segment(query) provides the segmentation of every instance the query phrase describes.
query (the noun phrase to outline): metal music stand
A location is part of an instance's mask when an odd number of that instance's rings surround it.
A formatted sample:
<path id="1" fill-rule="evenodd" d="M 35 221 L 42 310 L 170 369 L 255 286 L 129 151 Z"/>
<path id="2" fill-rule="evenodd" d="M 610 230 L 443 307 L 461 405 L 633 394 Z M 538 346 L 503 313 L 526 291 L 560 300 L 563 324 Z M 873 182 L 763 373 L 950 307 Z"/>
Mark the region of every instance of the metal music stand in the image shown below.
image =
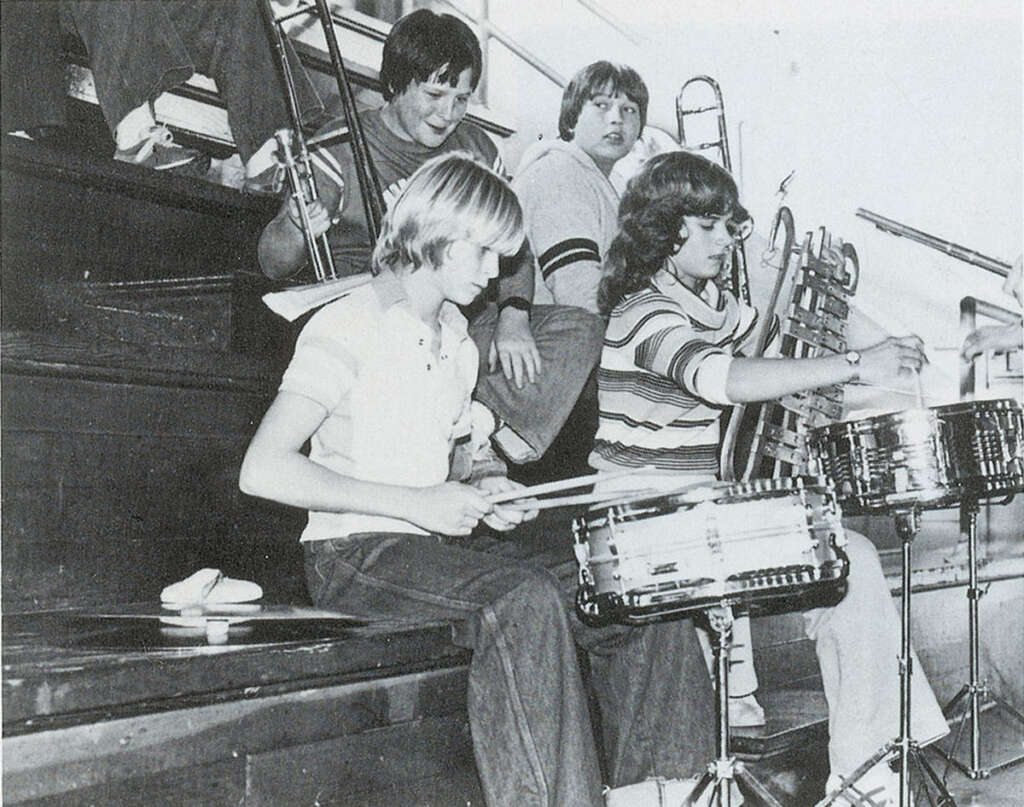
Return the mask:
<path id="1" fill-rule="evenodd" d="M 919 787 L 926 787 L 929 782 L 935 788 L 938 798 L 934 801 L 928 793 L 928 803 L 937 807 L 956 807 L 956 803 L 942 781 L 924 757 L 922 749 L 911 736 L 911 717 L 910 713 L 912 670 L 911 637 L 911 544 L 920 528 L 920 510 L 916 507 L 909 509 L 898 509 L 893 512 L 896 529 L 901 541 L 902 554 L 901 587 L 901 654 L 899 660 L 900 690 L 900 735 L 886 743 L 847 778 L 841 780 L 840 786 L 826 795 L 816 807 L 825 807 L 832 804 L 883 759 L 892 762 L 898 760 L 900 786 L 899 807 L 911 807 L 911 787 L 910 776 L 912 763 L 926 779 Z"/>
<path id="2" fill-rule="evenodd" d="M 682 807 L 691 807 L 710 785 L 713 789 L 713 794 L 709 802 L 709 807 L 731 807 L 731 793 L 730 784 L 733 779 L 742 784 L 767 807 L 783 807 L 746 767 L 729 754 L 730 732 L 728 710 L 728 673 L 733 617 L 731 606 L 723 604 L 706 611 L 710 629 L 711 644 L 715 663 L 715 686 L 717 715 L 716 758 L 708 764 L 708 768 L 684 802 Z"/>
<path id="3" fill-rule="evenodd" d="M 1006 714 L 1011 722 L 1016 722 L 1024 726 L 1024 716 L 1005 701 L 994 695 L 986 682 L 980 679 L 980 647 L 979 600 L 985 592 L 978 586 L 977 563 L 977 518 L 979 507 L 977 498 L 964 498 L 961 504 L 961 525 L 966 527 L 969 582 L 967 593 L 969 622 L 969 680 L 943 709 L 948 721 L 958 723 L 956 731 L 946 750 L 935 749 L 947 760 L 943 780 L 947 777 L 951 766 L 955 766 L 972 780 L 987 778 L 991 773 L 1010 766 L 1024 759 L 1024 753 L 1009 757 L 987 768 L 982 766 L 981 751 L 981 713 L 987 711 Z M 970 750 L 969 761 L 961 761 L 955 757 L 969 719 L 970 723 Z"/>

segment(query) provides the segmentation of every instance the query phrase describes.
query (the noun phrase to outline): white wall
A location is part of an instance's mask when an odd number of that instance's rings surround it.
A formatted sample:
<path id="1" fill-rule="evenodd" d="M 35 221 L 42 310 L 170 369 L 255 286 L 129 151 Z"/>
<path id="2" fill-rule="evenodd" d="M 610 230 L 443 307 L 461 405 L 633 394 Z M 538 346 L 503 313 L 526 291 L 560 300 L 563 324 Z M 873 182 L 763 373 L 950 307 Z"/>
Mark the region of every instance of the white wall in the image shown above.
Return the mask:
<path id="1" fill-rule="evenodd" d="M 1020 0 L 857 2 L 797 0 L 755 3 L 751 0 L 601 0 L 600 5 L 625 23 L 636 41 L 630 41 L 572 0 L 491 0 L 491 18 L 566 77 L 598 57 L 626 62 L 639 70 L 653 92 L 649 122 L 675 132 L 674 97 L 685 78 L 705 72 L 720 81 L 725 100 L 734 165 L 747 204 L 764 233 L 774 214 L 774 190 L 789 170 L 797 170 L 788 200 L 800 232 L 823 225 L 856 245 L 863 265 L 859 305 L 889 332 L 919 332 L 934 349 L 958 344 L 958 302 L 967 293 L 1005 304 L 998 278 L 926 247 L 883 233 L 853 214 L 859 206 L 1007 262 L 1022 251 L 1022 33 Z M 560 90 L 493 50 L 491 103 L 513 98 L 522 141 L 510 145 L 514 158 L 525 140 L 554 131 Z M 933 350 L 936 367 L 926 379 L 936 403 L 955 399 L 956 354 Z"/>

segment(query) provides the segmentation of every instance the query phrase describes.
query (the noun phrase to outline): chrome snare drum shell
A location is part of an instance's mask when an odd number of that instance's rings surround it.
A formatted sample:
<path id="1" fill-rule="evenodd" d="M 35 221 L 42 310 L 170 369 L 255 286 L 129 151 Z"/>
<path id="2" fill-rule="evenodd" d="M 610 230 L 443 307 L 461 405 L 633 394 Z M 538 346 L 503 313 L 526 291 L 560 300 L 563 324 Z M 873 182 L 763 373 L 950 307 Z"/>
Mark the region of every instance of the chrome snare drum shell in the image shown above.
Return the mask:
<path id="1" fill-rule="evenodd" d="M 1013 495 L 1024 490 L 1024 408 L 1013 398 L 962 402 L 935 407 L 936 416 L 943 422 L 953 473 L 966 496 L 979 500 Z"/>
<path id="2" fill-rule="evenodd" d="M 851 514 L 911 507 L 936 508 L 947 507 L 960 501 L 963 493 L 961 484 L 954 471 L 945 434 L 946 424 L 931 409 L 912 409 L 856 420 L 845 421 L 813 429 L 809 436 L 809 453 L 819 473 L 833 480 L 837 496 L 845 512 Z"/>

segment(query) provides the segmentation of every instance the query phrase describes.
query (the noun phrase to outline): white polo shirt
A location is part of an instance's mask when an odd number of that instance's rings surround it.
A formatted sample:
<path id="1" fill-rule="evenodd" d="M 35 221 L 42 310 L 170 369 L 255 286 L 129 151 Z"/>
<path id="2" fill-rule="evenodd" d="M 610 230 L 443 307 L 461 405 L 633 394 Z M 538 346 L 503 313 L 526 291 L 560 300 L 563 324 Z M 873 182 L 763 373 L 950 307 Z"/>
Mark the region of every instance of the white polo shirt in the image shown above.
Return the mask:
<path id="1" fill-rule="evenodd" d="M 420 487 L 442 484 L 448 477 L 451 452 L 457 439 L 470 432 L 470 405 L 478 368 L 478 350 L 468 335 L 466 319 L 454 304 L 444 303 L 440 314 L 441 344 L 438 357 L 431 352 L 432 329 L 413 314 L 406 301 L 403 286 L 392 272 L 387 272 L 317 312 L 300 334 L 292 360 L 278 389 L 306 397 L 325 407 L 326 418 L 311 438 L 310 459 L 342 475 L 373 482 Z M 398 531 L 425 534 L 425 530 L 400 519 L 351 512 L 339 513 L 311 511 L 301 541 L 337 538 L 360 532 Z"/>

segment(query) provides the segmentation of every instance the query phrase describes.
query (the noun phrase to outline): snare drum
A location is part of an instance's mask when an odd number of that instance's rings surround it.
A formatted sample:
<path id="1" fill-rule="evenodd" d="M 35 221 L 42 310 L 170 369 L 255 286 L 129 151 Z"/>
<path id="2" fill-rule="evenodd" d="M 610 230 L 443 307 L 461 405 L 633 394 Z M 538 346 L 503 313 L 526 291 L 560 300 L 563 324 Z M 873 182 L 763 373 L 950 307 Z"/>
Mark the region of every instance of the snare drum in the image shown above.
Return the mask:
<path id="1" fill-rule="evenodd" d="M 1024 415 L 1018 402 L 1008 399 L 966 402 L 925 409 L 914 409 L 858 420 L 837 423 L 811 430 L 808 451 L 819 472 L 833 481 L 839 499 L 847 514 L 906 508 L 940 508 L 956 505 L 965 498 L 984 499 L 1016 493 L 1024 488 Z"/>
<path id="2" fill-rule="evenodd" d="M 597 507 L 574 522 L 575 546 L 579 572 L 578 604 L 584 616 L 639 624 L 667 614 L 701 609 L 721 603 L 750 606 L 754 602 L 823 588 L 838 591 L 847 572 L 847 560 L 841 549 L 846 542 L 834 493 L 824 481 L 795 478 L 709 485 Z"/>
<path id="3" fill-rule="evenodd" d="M 937 407 L 935 412 L 945 425 L 945 434 L 953 474 L 966 495 L 978 500 L 1011 495 L 1024 490 L 1024 412 L 1017 401 L 1009 399 L 964 402 Z"/>
<path id="4" fill-rule="evenodd" d="M 818 472 L 832 480 L 844 511 L 849 514 L 917 506 L 943 507 L 958 502 L 963 493 L 948 452 L 948 442 L 943 439 L 943 423 L 932 409 L 912 409 L 863 419 L 836 423 L 814 429 L 810 433 L 808 446 L 812 464 L 817 463 Z"/>

